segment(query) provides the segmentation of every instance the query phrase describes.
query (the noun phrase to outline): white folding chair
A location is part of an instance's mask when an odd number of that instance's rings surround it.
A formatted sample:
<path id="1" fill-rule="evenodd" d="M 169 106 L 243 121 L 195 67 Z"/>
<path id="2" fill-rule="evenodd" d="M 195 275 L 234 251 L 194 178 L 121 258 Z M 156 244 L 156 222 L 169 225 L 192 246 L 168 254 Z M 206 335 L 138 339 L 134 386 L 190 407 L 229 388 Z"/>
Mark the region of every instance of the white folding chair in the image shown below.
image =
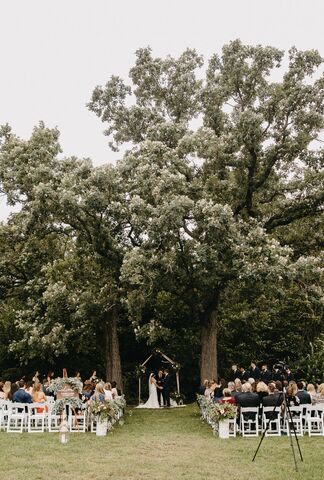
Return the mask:
<path id="1" fill-rule="evenodd" d="M 42 403 L 37 403 L 29 404 L 28 406 L 27 429 L 28 433 L 43 433 L 45 430 L 46 421 L 47 417 L 48 405 L 44 402 Z"/>
<path id="2" fill-rule="evenodd" d="M 233 419 L 229 419 L 229 436 L 232 437 L 236 437 L 237 431 L 237 419 L 235 418 Z"/>
<path id="3" fill-rule="evenodd" d="M 85 405 L 83 405 L 81 409 L 78 409 L 78 411 L 72 410 L 70 406 L 69 408 L 68 415 L 68 425 L 71 432 L 76 432 L 85 433 L 87 429 L 87 409 Z"/>
<path id="4" fill-rule="evenodd" d="M 267 427 L 269 423 L 269 426 L 264 436 L 281 436 L 281 406 L 277 406 L 274 410 L 274 407 L 270 406 L 271 407 L 263 407 L 262 412 L 262 428 L 263 432 Z"/>
<path id="5" fill-rule="evenodd" d="M 292 419 L 292 423 L 288 412 L 287 410 L 285 413 L 285 428 L 287 432 L 287 434 L 291 434 L 290 435 L 294 434 L 293 426 L 295 427 L 295 431 L 297 436 L 303 436 L 303 406 L 295 406 L 293 407 L 289 407 L 289 409 L 291 413 Z"/>
<path id="6" fill-rule="evenodd" d="M 240 407 L 240 430 L 243 437 L 255 437 L 259 435 L 259 417 L 258 419 L 259 411 L 259 407 Z"/>
<path id="7" fill-rule="evenodd" d="M 12 403 L 8 405 L 8 414 L 7 433 L 22 433 L 26 425 L 27 421 L 27 408 L 28 404 L 20 403 Z"/>
<path id="8" fill-rule="evenodd" d="M 306 415 L 307 424 L 308 436 L 324 436 L 324 404 L 313 405 L 308 405 L 307 408 L 307 417 Z"/>
<path id="9" fill-rule="evenodd" d="M 0 432 L 1 430 L 5 430 L 7 429 L 8 417 L 8 405 L 12 402 L 5 400 L 1 400 L 0 403 Z"/>
<path id="10" fill-rule="evenodd" d="M 59 432 L 59 428 L 62 420 L 62 416 L 61 414 L 54 411 L 54 403 L 50 403 L 48 406 L 47 421 L 48 431 L 51 433 L 55 432 Z"/>

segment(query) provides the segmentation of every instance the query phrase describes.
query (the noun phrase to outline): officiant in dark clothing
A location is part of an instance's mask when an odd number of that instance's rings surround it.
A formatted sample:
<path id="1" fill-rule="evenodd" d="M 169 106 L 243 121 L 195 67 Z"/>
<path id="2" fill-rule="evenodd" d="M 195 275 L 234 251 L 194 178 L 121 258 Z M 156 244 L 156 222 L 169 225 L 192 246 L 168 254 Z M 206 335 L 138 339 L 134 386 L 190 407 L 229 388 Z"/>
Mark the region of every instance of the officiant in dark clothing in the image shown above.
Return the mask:
<path id="1" fill-rule="evenodd" d="M 163 404 L 163 390 L 164 378 L 163 371 L 161 370 L 159 370 L 156 378 L 157 388 L 158 401 L 160 406 L 164 405 Z"/>
<path id="2" fill-rule="evenodd" d="M 162 391 L 164 403 L 164 406 L 169 407 L 170 407 L 170 397 L 171 381 L 171 377 L 168 370 L 164 370 L 163 389 Z"/>

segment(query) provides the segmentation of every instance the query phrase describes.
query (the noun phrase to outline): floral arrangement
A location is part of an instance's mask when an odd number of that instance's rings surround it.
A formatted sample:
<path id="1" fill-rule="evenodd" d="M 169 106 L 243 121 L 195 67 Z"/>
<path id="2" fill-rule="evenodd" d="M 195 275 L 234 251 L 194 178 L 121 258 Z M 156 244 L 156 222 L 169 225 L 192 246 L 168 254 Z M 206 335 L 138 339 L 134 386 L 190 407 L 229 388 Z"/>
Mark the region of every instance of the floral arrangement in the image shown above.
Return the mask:
<path id="1" fill-rule="evenodd" d="M 135 372 L 138 377 L 141 376 L 141 375 L 146 373 L 146 366 L 144 366 L 140 365 L 136 367 Z"/>
<path id="2" fill-rule="evenodd" d="M 185 396 L 183 394 L 176 392 L 172 392 L 170 396 L 173 400 L 175 400 L 178 405 L 183 404 L 184 400 L 185 400 Z"/>
<path id="3" fill-rule="evenodd" d="M 59 400 L 56 400 L 53 409 L 54 413 L 58 413 L 63 412 L 66 406 L 70 406 L 72 410 L 77 410 L 82 408 L 82 402 L 80 398 L 75 397 L 73 398 L 63 398 Z"/>
<path id="4" fill-rule="evenodd" d="M 126 401 L 124 395 L 121 395 L 123 396 L 116 397 L 113 401 L 114 406 L 119 410 L 124 410 L 126 406 Z"/>
<path id="5" fill-rule="evenodd" d="M 115 418 L 116 414 L 116 408 L 113 401 L 107 400 L 109 401 L 96 401 L 92 403 L 91 407 L 91 411 L 94 416 L 100 419 L 101 422 L 105 420 L 111 420 Z"/>
<path id="6" fill-rule="evenodd" d="M 208 406 L 208 415 L 212 421 L 217 422 L 228 419 L 234 419 L 236 416 L 237 409 L 235 405 L 228 403 L 217 403 L 211 402 Z"/>
<path id="7" fill-rule="evenodd" d="M 48 388 L 48 390 L 52 392 L 56 395 L 58 391 L 63 390 L 65 386 L 69 386 L 71 389 L 80 393 L 82 392 L 82 382 L 76 378 L 72 377 L 66 378 L 61 378 L 59 377 L 53 380 L 52 380 Z"/>

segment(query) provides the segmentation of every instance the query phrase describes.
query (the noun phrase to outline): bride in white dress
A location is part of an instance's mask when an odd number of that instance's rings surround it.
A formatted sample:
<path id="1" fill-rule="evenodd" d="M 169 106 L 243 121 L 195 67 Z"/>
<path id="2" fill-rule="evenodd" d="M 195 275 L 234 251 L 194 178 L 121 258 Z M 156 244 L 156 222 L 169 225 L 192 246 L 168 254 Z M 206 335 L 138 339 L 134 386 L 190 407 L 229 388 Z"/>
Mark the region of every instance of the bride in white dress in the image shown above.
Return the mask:
<path id="1" fill-rule="evenodd" d="M 159 401 L 158 403 L 157 389 L 158 387 L 153 373 L 151 373 L 149 377 L 149 397 L 146 403 L 138 406 L 138 408 L 152 408 L 150 409 L 160 408 Z"/>

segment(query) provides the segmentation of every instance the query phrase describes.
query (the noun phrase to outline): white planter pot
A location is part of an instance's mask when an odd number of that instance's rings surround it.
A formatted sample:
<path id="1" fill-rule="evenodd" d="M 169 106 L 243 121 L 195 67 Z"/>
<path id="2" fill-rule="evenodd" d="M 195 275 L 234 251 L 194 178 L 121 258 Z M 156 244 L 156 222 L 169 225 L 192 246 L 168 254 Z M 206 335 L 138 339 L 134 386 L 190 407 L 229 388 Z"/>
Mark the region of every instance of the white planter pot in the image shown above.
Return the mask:
<path id="1" fill-rule="evenodd" d="M 107 420 L 105 421 L 97 421 L 96 430 L 96 435 L 99 436 L 106 436 L 107 432 L 108 425 L 107 424 Z"/>
<path id="2" fill-rule="evenodd" d="M 227 419 L 219 421 L 219 427 L 218 431 L 219 437 L 220 438 L 224 439 L 229 438 L 229 421 L 230 420 Z"/>

